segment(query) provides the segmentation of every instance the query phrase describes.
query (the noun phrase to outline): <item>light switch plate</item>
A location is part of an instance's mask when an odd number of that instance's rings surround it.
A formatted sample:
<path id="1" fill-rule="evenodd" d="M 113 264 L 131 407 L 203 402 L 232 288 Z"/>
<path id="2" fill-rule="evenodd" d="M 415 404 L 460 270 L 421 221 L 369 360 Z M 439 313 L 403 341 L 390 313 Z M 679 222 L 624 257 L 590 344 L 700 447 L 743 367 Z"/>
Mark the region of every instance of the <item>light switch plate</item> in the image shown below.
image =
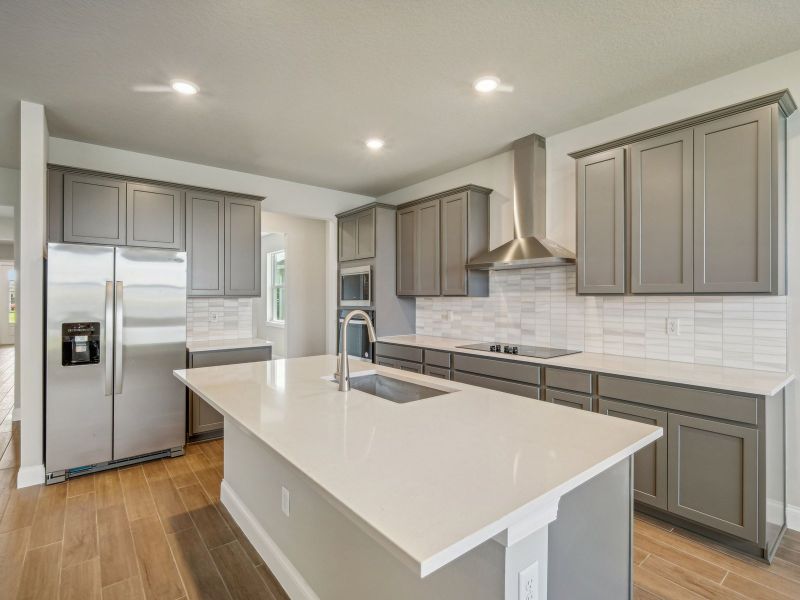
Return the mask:
<path id="1" fill-rule="evenodd" d="M 519 600 L 539 600 L 539 566 L 537 561 L 526 568 L 519 573 Z"/>

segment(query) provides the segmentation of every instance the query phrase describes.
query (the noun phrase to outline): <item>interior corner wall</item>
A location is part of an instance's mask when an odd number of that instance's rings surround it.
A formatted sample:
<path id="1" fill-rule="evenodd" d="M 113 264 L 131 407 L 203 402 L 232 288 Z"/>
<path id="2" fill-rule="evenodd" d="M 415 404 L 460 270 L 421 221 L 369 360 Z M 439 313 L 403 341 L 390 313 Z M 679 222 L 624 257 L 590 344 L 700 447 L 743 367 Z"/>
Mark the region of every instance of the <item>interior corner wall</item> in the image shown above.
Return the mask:
<path id="1" fill-rule="evenodd" d="M 44 106 L 22 100 L 20 127 L 20 185 L 18 253 L 17 283 L 18 287 L 18 302 L 16 334 L 16 375 L 21 403 L 21 426 L 20 467 L 17 479 L 18 488 L 44 483 L 44 393 L 43 370 L 43 320 L 44 315 L 43 288 L 43 260 L 45 244 L 45 227 L 46 177 L 48 157 L 48 132 Z"/>
<path id="2" fill-rule="evenodd" d="M 330 310 L 326 302 L 326 221 L 262 211 L 261 232 L 283 232 L 286 238 L 286 357 L 290 358 L 322 354 L 326 353 L 326 336 L 327 314 Z"/>

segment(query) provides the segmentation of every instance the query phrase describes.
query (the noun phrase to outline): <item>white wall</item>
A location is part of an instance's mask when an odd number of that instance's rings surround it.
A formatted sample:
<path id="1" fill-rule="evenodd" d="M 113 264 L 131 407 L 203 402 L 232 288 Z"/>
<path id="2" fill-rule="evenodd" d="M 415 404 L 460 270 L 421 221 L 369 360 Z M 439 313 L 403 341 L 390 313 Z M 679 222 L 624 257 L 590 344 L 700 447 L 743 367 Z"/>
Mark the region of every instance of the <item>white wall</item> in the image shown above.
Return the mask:
<path id="1" fill-rule="evenodd" d="M 262 232 L 284 232 L 286 240 L 286 357 L 294 357 L 324 354 L 326 350 L 326 331 L 332 326 L 335 309 L 326 303 L 326 221 L 268 212 L 262 212 Z"/>
<path id="2" fill-rule="evenodd" d="M 57 138 L 49 138 L 50 162 L 54 164 L 181 184 L 264 197 L 263 209 L 273 212 L 285 213 L 314 218 L 331 218 L 337 213 L 373 201 L 371 197 L 354 194 L 231 170 L 106 147 Z"/>
<path id="3" fill-rule="evenodd" d="M 43 253 L 45 245 L 45 215 L 47 148 L 48 132 L 44 109 L 42 105 L 21 101 L 20 209 L 19 214 L 20 231 L 25 235 L 18 236 L 18 303 L 16 335 L 17 355 L 16 359 L 17 389 L 21 403 L 21 463 L 17 482 L 18 488 L 43 483 L 44 479 L 43 433 L 44 415 L 43 392 Z"/>

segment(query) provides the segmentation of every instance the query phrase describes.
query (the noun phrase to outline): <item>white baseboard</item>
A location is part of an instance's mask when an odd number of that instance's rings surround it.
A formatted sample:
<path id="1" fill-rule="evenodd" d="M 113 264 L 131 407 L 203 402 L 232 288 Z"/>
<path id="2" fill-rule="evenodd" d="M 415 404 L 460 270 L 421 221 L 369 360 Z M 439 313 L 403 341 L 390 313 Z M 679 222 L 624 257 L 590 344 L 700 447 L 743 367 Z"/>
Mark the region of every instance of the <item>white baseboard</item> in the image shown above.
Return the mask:
<path id="1" fill-rule="evenodd" d="M 788 528 L 796 531 L 800 531 L 800 506 L 796 506 L 787 504 L 786 510 L 787 516 L 787 526 Z"/>
<path id="2" fill-rule="evenodd" d="M 12 421 L 20 421 L 21 419 L 21 407 L 14 407 L 12 411 Z"/>
<path id="3" fill-rule="evenodd" d="M 251 543 L 292 600 L 320 600 L 299 572 L 240 499 L 227 482 L 223 480 L 221 484 L 221 501 Z"/>
<path id="4" fill-rule="evenodd" d="M 43 464 L 33 466 L 20 467 L 17 476 L 17 488 L 31 487 L 29 486 L 44 484 L 45 480 L 45 469 Z"/>

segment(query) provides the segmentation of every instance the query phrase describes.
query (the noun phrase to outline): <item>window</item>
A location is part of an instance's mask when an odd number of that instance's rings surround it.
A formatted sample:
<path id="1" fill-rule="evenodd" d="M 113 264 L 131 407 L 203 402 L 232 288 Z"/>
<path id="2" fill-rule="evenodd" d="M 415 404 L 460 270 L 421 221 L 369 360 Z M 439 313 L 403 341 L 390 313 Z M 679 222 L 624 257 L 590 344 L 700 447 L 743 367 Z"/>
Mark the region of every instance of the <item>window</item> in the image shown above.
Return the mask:
<path id="1" fill-rule="evenodd" d="M 285 250 L 279 250 L 268 253 L 268 298 L 267 319 L 270 324 L 274 324 L 283 325 L 285 321 Z"/>

